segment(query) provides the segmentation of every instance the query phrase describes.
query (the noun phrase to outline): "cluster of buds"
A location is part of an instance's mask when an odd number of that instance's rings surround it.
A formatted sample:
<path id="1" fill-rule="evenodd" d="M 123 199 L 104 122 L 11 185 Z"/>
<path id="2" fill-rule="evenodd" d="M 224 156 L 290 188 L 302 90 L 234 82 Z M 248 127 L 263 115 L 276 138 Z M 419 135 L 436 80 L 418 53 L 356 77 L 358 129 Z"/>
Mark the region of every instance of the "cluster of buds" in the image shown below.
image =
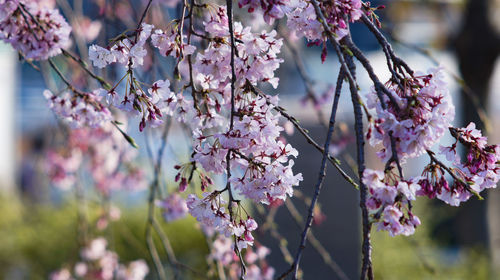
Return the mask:
<path id="1" fill-rule="evenodd" d="M 191 162 L 186 164 L 180 165 L 176 165 L 173 167 L 177 170 L 179 170 L 175 177 L 175 182 L 179 182 L 179 191 L 183 193 L 186 189 L 189 182 L 190 183 L 193 178 L 194 174 L 197 173 L 200 180 L 201 185 L 201 189 L 204 193 L 208 187 L 214 183 L 211 178 L 200 170 L 196 168 L 196 162 Z"/>
<path id="2" fill-rule="evenodd" d="M 449 183 L 445 176 L 445 167 L 434 160 L 424 169 L 423 178 L 420 182 L 422 187 L 421 194 L 432 198 L 436 197 L 450 205 L 457 206 L 462 202 L 467 201 L 472 195 L 477 195 L 485 189 L 495 188 L 500 176 L 499 159 L 500 161 L 500 148 L 496 145 L 487 145 L 487 138 L 483 136 L 480 131 L 476 129 L 474 123 L 470 123 L 466 128 L 450 128 L 451 135 L 457 140 L 450 146 L 441 146 L 440 151 L 452 165 L 453 167 L 447 169 L 453 174 L 453 182 Z M 460 143 L 464 146 L 466 153 L 466 157 L 463 162 L 457 153 L 457 144 Z"/>

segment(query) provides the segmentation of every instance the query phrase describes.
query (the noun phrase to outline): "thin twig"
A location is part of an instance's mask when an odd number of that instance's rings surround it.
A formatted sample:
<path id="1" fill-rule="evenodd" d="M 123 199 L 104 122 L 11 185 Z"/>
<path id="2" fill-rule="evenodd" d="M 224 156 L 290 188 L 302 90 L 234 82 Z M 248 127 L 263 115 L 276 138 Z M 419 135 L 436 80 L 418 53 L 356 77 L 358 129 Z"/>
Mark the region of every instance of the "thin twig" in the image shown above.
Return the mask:
<path id="1" fill-rule="evenodd" d="M 324 148 L 319 145 L 299 123 L 296 118 L 288 114 L 284 108 L 280 106 L 273 107 L 273 109 L 280 113 L 283 117 L 290 121 L 299 132 L 299 133 L 303 135 L 307 142 L 313 146 L 317 150 L 322 153 L 324 153 Z M 340 166 L 340 160 L 329 154 L 328 155 L 328 159 L 334 167 L 338 170 L 341 175 L 346 181 L 357 189 L 358 189 L 358 185 Z M 257 88 L 252 86 L 251 88 L 254 93 L 263 97 L 266 98 L 268 105 L 270 102 L 267 98 L 265 94 Z"/>
<path id="2" fill-rule="evenodd" d="M 112 86 L 106 81 L 101 77 L 91 71 L 87 66 L 87 65 L 81 58 L 77 57 L 68 51 L 64 49 L 62 49 L 62 54 L 67 57 L 78 63 L 79 66 L 90 76 L 94 79 L 98 81 L 104 89 L 108 90 L 112 88 Z"/>
<path id="3" fill-rule="evenodd" d="M 302 255 L 303 250 L 305 247 L 308 233 L 312 224 L 314 216 L 314 209 L 319 198 L 320 191 L 326 174 L 326 170 L 329 147 L 331 140 L 332 135 L 334 130 L 337 110 L 340 97 L 341 90 L 344 77 L 344 72 L 341 70 L 338 76 L 337 81 L 334 100 L 332 106 L 328 130 L 324 146 L 324 150 L 321 164 L 317 182 L 314 189 L 315 190 L 310 204 L 309 209 L 307 220 L 302 233 L 301 239 L 293 265 L 294 279 L 297 279 L 297 275 L 300 262 Z"/>
<path id="4" fill-rule="evenodd" d="M 388 54 L 389 54 L 391 59 L 397 67 L 398 66 L 404 68 L 405 71 L 411 75 L 413 75 L 414 71 L 400 58 L 396 56 L 391 46 L 383 35 L 374 23 L 370 20 L 366 14 L 362 14 L 361 19 L 362 21 L 375 36 L 376 38 L 383 47 L 384 49 L 385 47 Z"/>
<path id="5" fill-rule="evenodd" d="M 467 190 L 468 191 L 476 196 L 479 200 L 483 200 L 484 199 L 479 193 L 472 189 L 470 185 L 462 179 L 457 176 L 451 169 L 435 157 L 434 152 L 427 150 L 427 153 L 433 162 L 434 162 L 444 169 L 451 175 L 453 179 L 457 181 L 464 186 Z"/>
<path id="6" fill-rule="evenodd" d="M 385 93 L 389 98 L 395 107 L 396 110 L 401 110 L 397 102 L 391 92 L 388 91 L 386 87 L 382 84 L 377 76 L 374 72 L 373 68 L 369 61 L 359 48 L 354 44 L 349 34 L 342 39 L 342 43 L 346 45 L 354 56 L 360 61 L 366 71 L 369 75 L 371 79 L 375 86 L 375 90 L 378 97 L 381 105 L 384 110 L 388 107 L 383 100 L 382 93 Z M 397 168 L 399 172 L 400 177 L 403 178 L 403 172 L 397 152 L 396 147 L 396 141 L 391 132 L 389 132 L 389 135 L 391 143 L 391 158 L 387 161 L 386 166 L 386 170 L 389 168 L 391 163 L 396 163 Z"/>
<path id="7" fill-rule="evenodd" d="M 137 25 L 136 36 L 136 41 L 137 43 L 138 34 L 137 30 L 139 30 L 145 18 L 150 7 L 152 3 L 152 0 L 149 0 L 146 7 L 143 12 L 141 17 Z"/>
<path id="8" fill-rule="evenodd" d="M 336 53 L 342 68 L 349 82 L 349 86 L 351 91 L 351 96 L 355 113 L 355 120 L 358 156 L 358 174 L 361 179 L 364 171 L 364 140 L 361 105 L 362 103 L 357 92 L 359 88 L 354 77 L 355 72 L 351 73 L 351 69 L 354 70 L 355 64 L 350 59 L 350 65 L 348 66 L 345 60 L 339 44 L 335 39 L 334 33 L 331 30 L 317 0 L 311 0 L 315 10 L 315 12 L 325 31 L 328 38 L 335 48 Z M 371 266 L 371 252 L 370 237 L 371 225 L 368 219 L 368 211 L 365 203 L 367 191 L 366 187 L 360 179 L 360 206 L 362 211 L 363 231 L 362 262 L 361 279 L 365 279 L 368 274 L 369 280 L 373 278 Z M 389 98 L 393 97 L 389 92 Z M 345 57 L 351 59 L 350 55 Z M 381 82 L 378 82 L 380 87 Z"/>

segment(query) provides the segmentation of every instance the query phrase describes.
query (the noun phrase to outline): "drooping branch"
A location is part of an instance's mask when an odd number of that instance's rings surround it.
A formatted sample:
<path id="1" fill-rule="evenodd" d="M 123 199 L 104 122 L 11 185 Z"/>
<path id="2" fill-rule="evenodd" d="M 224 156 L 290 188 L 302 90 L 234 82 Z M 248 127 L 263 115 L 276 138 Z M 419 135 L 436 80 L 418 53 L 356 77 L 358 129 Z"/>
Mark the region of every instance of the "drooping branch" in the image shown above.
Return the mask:
<path id="1" fill-rule="evenodd" d="M 371 249 L 370 238 L 371 224 L 369 220 L 369 213 L 366 205 L 367 193 L 367 186 L 360 179 L 360 205 L 362 213 L 362 224 L 363 228 L 362 237 L 362 258 L 361 279 L 373 279 L 373 274 L 371 260 Z M 351 99 L 353 105 L 355 120 L 356 143 L 357 149 L 357 155 L 358 175 L 362 179 L 365 168 L 364 146 L 363 115 L 361 105 L 362 102 L 358 93 L 358 89 L 351 82 L 350 84 Z M 348 54 L 345 57 L 351 72 L 355 76 L 355 65 L 352 59 Z"/>
<path id="2" fill-rule="evenodd" d="M 386 94 L 394 105 L 397 110 L 401 110 L 397 102 L 392 94 L 380 81 L 373 69 L 370 62 L 357 46 L 353 42 L 349 34 L 342 39 L 342 43 L 346 45 L 351 53 L 359 60 L 370 77 L 375 86 L 375 91 L 381 103 L 382 108 L 386 109 L 386 105 L 383 101 L 382 93 Z M 385 169 L 389 169 L 391 164 L 391 163 L 395 163 L 397 167 L 400 177 L 403 178 L 403 172 L 396 149 L 396 141 L 392 134 L 390 130 L 389 134 L 391 142 L 391 158 L 387 161 Z"/>
<path id="3" fill-rule="evenodd" d="M 375 36 L 379 43 L 382 47 L 387 58 L 391 60 L 396 68 L 397 67 L 401 74 L 403 72 L 403 68 L 408 74 L 413 75 L 414 71 L 408 66 L 406 62 L 397 56 L 395 54 L 391 46 L 385 37 L 380 31 L 377 27 L 369 18 L 366 14 L 362 14 L 361 19 L 362 21 Z M 390 67 L 390 71 L 395 70 Z"/>
<path id="4" fill-rule="evenodd" d="M 235 60 L 235 42 L 233 26 L 233 13 L 232 0 L 226 0 L 226 5 L 230 38 L 231 58 L 230 57 L 231 75 L 231 103 L 230 120 L 230 124 L 229 131 L 233 130 L 234 125 L 235 107 L 235 85 L 236 81 Z M 233 205 L 236 201 L 233 195 L 230 181 L 231 173 L 231 169 L 230 162 L 232 150 L 228 149 L 226 156 L 226 164 L 227 182 L 226 189 L 228 190 L 229 198 L 228 208 L 231 222 L 234 223 L 234 212 Z M 236 235 L 234 235 L 234 251 L 238 257 L 240 261 L 241 273 L 240 278 L 243 279 L 246 273 L 246 267 L 242 256 L 236 240 Z"/>
<path id="5" fill-rule="evenodd" d="M 358 167 L 358 173 L 360 180 L 360 205 L 362 212 L 363 227 L 362 264 L 361 279 L 365 280 L 367 275 L 371 280 L 373 277 L 373 273 L 371 267 L 371 250 L 370 237 L 371 225 L 368 219 L 368 211 L 365 205 L 367 193 L 367 189 L 361 180 L 365 168 L 364 149 L 364 140 L 361 101 L 357 92 L 358 88 L 354 75 L 355 67 L 351 56 L 347 55 L 344 57 L 339 44 L 335 39 L 334 33 L 333 33 L 328 25 L 324 15 L 317 0 L 311 0 L 317 16 L 322 24 L 323 28 L 326 33 L 330 43 L 334 45 L 341 67 L 345 73 L 349 83 L 355 116 L 355 121 L 357 145 L 357 149 L 358 153 L 357 157 Z M 346 62 L 345 58 L 349 58 L 349 67 Z M 389 98 L 393 97 L 389 93 Z"/>
<path id="6" fill-rule="evenodd" d="M 331 142 L 331 139 L 334 129 L 337 111 L 343 81 L 344 77 L 344 72 L 340 71 L 338 76 L 337 81 L 334 100 L 332 106 L 328 130 L 323 150 L 323 155 L 320 168 L 318 179 L 315 186 L 314 191 L 315 189 L 309 208 L 308 216 L 302 233 L 301 238 L 293 264 L 291 268 L 290 272 L 293 272 L 293 278 L 296 280 L 302 254 L 303 250 L 305 247 L 308 233 L 313 221 L 314 215 L 314 209 L 319 198 L 320 191 L 323 184 L 324 179 L 326 175 L 326 165 L 328 157 L 329 146 Z M 285 273 L 285 275 L 289 273 Z"/>

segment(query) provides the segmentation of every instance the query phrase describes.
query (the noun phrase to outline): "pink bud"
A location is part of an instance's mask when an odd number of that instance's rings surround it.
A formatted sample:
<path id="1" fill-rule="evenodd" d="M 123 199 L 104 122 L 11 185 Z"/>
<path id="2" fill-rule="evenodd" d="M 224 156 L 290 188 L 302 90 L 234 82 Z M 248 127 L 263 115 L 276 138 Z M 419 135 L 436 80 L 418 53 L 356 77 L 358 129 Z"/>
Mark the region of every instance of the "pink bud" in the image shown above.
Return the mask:
<path id="1" fill-rule="evenodd" d="M 186 190 L 187 186 L 187 182 L 186 178 L 183 177 L 181 180 L 180 184 L 179 185 L 179 190 L 180 192 L 184 192 Z"/>
<path id="2" fill-rule="evenodd" d="M 139 128 L 140 132 L 142 132 L 146 125 L 145 118 L 142 118 L 141 123 L 140 121 Z"/>

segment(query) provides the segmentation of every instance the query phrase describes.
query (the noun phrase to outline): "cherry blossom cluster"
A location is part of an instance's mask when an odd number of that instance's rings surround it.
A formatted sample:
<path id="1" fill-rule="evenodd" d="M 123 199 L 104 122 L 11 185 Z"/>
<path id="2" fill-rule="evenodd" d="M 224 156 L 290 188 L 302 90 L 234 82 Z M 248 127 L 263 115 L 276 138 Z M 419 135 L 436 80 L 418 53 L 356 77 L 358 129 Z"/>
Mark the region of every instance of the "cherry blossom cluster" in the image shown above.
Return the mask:
<path id="1" fill-rule="evenodd" d="M 178 29 L 171 25 L 166 31 L 159 29 L 155 30 L 151 37 L 151 42 L 153 46 L 157 48 L 162 56 L 171 56 L 177 58 L 181 58 L 187 55 L 193 54 L 196 49 L 195 47 L 185 42 L 188 35 L 181 35 Z"/>
<path id="2" fill-rule="evenodd" d="M 27 59 L 44 60 L 61 53 L 62 49 L 70 45 L 70 39 L 71 27 L 59 13 L 58 9 L 52 9 L 45 7 L 40 7 L 35 1 L 19 0 L 0 0 L 0 39 L 5 42 L 10 44 Z"/>
<path id="3" fill-rule="evenodd" d="M 200 200 L 194 193 L 189 195 L 186 201 L 190 214 L 200 222 L 204 230 L 207 234 L 211 234 L 215 230 L 220 234 L 227 237 L 234 235 L 236 239 L 236 245 L 240 250 L 253 245 L 254 239 L 251 232 L 255 230 L 258 226 L 255 220 L 248 216 L 244 220 L 240 214 L 235 212 L 235 217 L 231 220 L 230 214 L 226 212 L 227 202 L 221 197 L 220 192 L 216 191 L 211 193 L 205 192 Z M 236 205 L 239 211 L 241 206 Z"/>
<path id="4" fill-rule="evenodd" d="M 148 124 L 154 128 L 163 123 L 163 119 L 164 115 L 173 115 L 175 109 L 178 102 L 176 94 L 170 91 L 170 84 L 169 80 L 159 80 L 153 83 L 150 88 L 147 89 L 147 93 L 138 82 L 135 80 L 127 83 L 125 93 L 123 97 L 118 94 L 116 90 L 117 85 L 110 90 L 98 89 L 101 96 L 105 97 L 107 105 L 117 108 L 133 116 L 138 116 L 142 119 L 139 124 L 139 130 L 142 131 Z"/>
<path id="5" fill-rule="evenodd" d="M 145 278 L 149 272 L 149 268 L 144 260 L 138 260 L 130 262 L 128 265 L 121 264 L 116 253 L 107 249 L 107 240 L 101 237 L 90 241 L 87 247 L 81 249 L 80 253 L 81 261 L 75 264 L 73 269 L 64 268 L 54 272 L 50 276 L 50 280 L 94 279 L 109 280 L 113 279 L 120 280 L 141 280 Z"/>
<path id="6" fill-rule="evenodd" d="M 143 23 L 139 29 L 135 33 L 135 39 L 131 40 L 124 35 L 125 38 L 120 38 L 114 41 L 112 46 L 108 46 L 104 48 L 97 45 L 91 45 L 89 48 L 89 58 L 96 67 L 103 68 L 108 65 L 115 62 L 127 67 L 134 68 L 142 65 L 147 52 L 145 48 L 146 42 L 149 38 L 154 27 L 151 25 Z"/>
<path id="7" fill-rule="evenodd" d="M 422 175 L 405 180 L 394 174 L 390 168 L 384 172 L 368 169 L 364 171 L 362 182 L 368 187 L 369 195 L 366 204 L 371 213 L 372 219 L 378 226 L 379 230 L 387 230 L 391 236 L 402 234 L 409 235 L 414 233 L 415 227 L 420 224 L 420 220 L 411 211 L 411 201 L 415 200 L 417 196 L 426 196 L 432 199 L 437 198 L 453 206 L 459 206 L 461 202 L 467 201 L 472 195 L 477 195 L 485 189 L 495 188 L 500 178 L 500 148 L 496 145 L 487 145 L 487 138 L 483 136 L 480 131 L 476 129 L 474 123 L 470 123 L 466 128 L 458 128 L 450 127 L 449 130 L 456 141 L 450 146 L 440 146 L 440 153 L 451 163 L 452 167 L 446 166 L 436 158 L 434 152 L 427 150 L 431 158 L 431 163 L 424 168 Z M 466 150 L 466 158 L 463 162 L 458 155 L 457 148 L 458 143 L 462 144 Z M 447 173 L 451 173 L 452 177 L 451 184 L 446 177 Z"/>
<path id="8" fill-rule="evenodd" d="M 144 45 L 151 36 L 151 41 L 160 51 L 162 55 L 171 55 L 190 54 L 195 51 L 193 46 L 179 43 L 178 33 L 173 33 L 168 36 L 162 30 L 156 30 L 152 36 L 153 25 L 143 23 L 140 28 L 136 33 L 136 41 L 125 38 L 115 41 L 113 45 L 105 48 L 95 45 L 89 46 L 89 57 L 93 62 L 95 66 L 102 68 L 112 63 L 117 62 L 128 68 L 128 70 L 123 78 L 114 86 L 110 90 L 100 89 L 98 91 L 101 96 L 105 97 L 107 104 L 133 115 L 139 116 L 141 120 L 139 124 L 139 130 L 141 131 L 148 125 L 155 127 L 163 123 L 163 118 L 167 115 L 173 116 L 174 112 L 178 112 L 177 118 L 183 121 L 183 112 L 186 113 L 191 110 L 192 104 L 190 100 L 185 100 L 181 94 L 176 94 L 170 91 L 170 84 L 169 80 L 159 80 L 153 83 L 147 90 L 143 88 L 143 84 L 136 79 L 133 74 L 132 68 L 142 65 L 147 52 Z M 117 89 L 123 80 L 126 80 L 124 94 L 118 94 Z"/>
<path id="9" fill-rule="evenodd" d="M 219 38 L 212 40 L 203 53 L 198 53 L 193 67 L 196 82 L 200 84 L 205 95 L 202 102 L 209 109 L 196 115 L 202 125 L 194 131 L 194 154 L 193 159 L 207 171 L 223 175 L 226 171 L 226 156 L 229 150 L 237 150 L 237 153 L 232 153 L 231 166 L 245 169 L 243 176 L 229 179 L 239 193 L 257 202 L 268 203 L 276 199 L 285 199 L 287 195 L 292 195 L 292 186 L 297 184 L 302 179 L 300 174 L 294 175 L 291 169 L 293 161 L 288 162 L 288 156 L 297 156 L 297 151 L 279 139 L 282 128 L 279 124 L 279 116 L 272 111 L 278 101 L 277 97 L 270 98 L 255 94 L 250 89 L 259 82 L 267 82 L 276 87 L 278 82 L 274 72 L 282 61 L 277 57 L 283 41 L 275 38 L 277 32 L 254 34 L 248 28 L 235 21 L 234 28 L 235 38 L 243 43 L 236 43 L 235 69 L 236 77 L 235 112 L 230 113 L 234 121 L 233 130 L 228 130 L 227 119 L 221 116 L 222 109 L 230 107 L 230 86 L 231 68 L 230 61 L 231 53 L 230 46 L 225 42 L 229 41 L 228 23 L 225 8 L 220 6 L 215 14 L 211 14 L 204 23 L 206 31 Z M 202 129 L 221 127 L 223 131 L 204 134 Z"/>
<path id="10" fill-rule="evenodd" d="M 432 198 L 436 197 L 450 205 L 457 206 L 462 202 L 467 201 L 470 197 L 483 191 L 484 189 L 495 188 L 500 176 L 499 162 L 500 158 L 500 148 L 496 145 L 487 145 L 487 138 L 483 136 L 480 131 L 476 129 L 474 123 L 470 123 L 466 128 L 450 128 L 451 134 L 455 137 L 456 142 L 450 146 L 441 146 L 440 151 L 453 166 L 451 169 L 456 178 L 450 184 L 445 177 L 446 171 L 439 163 L 431 162 L 425 169 L 423 173 L 423 178 L 420 182 L 422 187 L 419 194 Z M 457 153 L 457 144 L 460 143 L 464 146 L 466 153 L 466 157 L 463 162 Z"/>
<path id="11" fill-rule="evenodd" d="M 52 184 L 63 190 L 67 190 L 73 186 L 77 181 L 76 173 L 79 169 L 82 163 L 83 156 L 80 150 L 75 149 L 71 149 L 63 153 L 49 150 L 46 154 L 47 169 L 50 180 Z"/>
<path id="12" fill-rule="evenodd" d="M 416 195 L 439 199 L 455 207 L 487 188 L 495 187 L 500 178 L 497 163 L 500 158 L 500 149 L 495 145 L 487 145 L 487 140 L 472 122 L 465 128 L 455 128 L 451 126 L 454 115 L 454 110 L 441 68 L 430 69 L 428 74 L 418 73 L 397 83 L 391 80 L 386 85 L 390 95 L 375 88 L 369 93 L 367 107 L 376 111 L 376 118 L 371 120 L 367 136 L 372 146 L 382 144 L 383 148 L 376 154 L 385 162 L 399 161 L 399 165 L 407 159 L 417 157 L 425 153 L 429 154 L 431 161 L 424 169 L 422 175 L 405 180 L 394 174 L 390 166 L 386 164 L 386 173 L 366 169 L 362 181 L 367 185 L 370 196 L 366 203 L 380 229 L 389 231 L 392 236 L 400 234 L 409 235 L 420 222 L 411 212 L 410 201 L 415 199 Z M 430 149 L 442 138 L 446 131 L 450 131 L 456 142 L 449 147 L 441 146 L 439 151 L 452 163 L 452 167 L 448 167 L 438 160 Z M 462 143 L 466 150 L 466 159 L 463 163 L 457 153 L 457 143 Z M 446 174 L 450 172 L 454 180 L 449 184 Z M 397 151 L 392 151 L 393 144 Z"/>
<path id="13" fill-rule="evenodd" d="M 257 9 L 262 9 L 265 21 L 270 23 L 287 15 L 287 27 L 299 37 L 304 37 L 313 44 L 317 45 L 326 42 L 326 37 L 323 32 L 323 27 L 317 17 L 314 7 L 310 2 L 303 0 L 239 0 L 239 8 L 247 6 L 250 13 Z M 346 19 L 353 22 L 359 19 L 363 13 L 361 0 L 336 0 L 334 1 L 320 1 L 319 4 L 321 9 L 337 40 L 342 39 L 348 32 L 348 23 Z M 326 45 L 323 45 L 323 61 L 326 54 Z"/>
<path id="14" fill-rule="evenodd" d="M 317 20 L 313 5 L 307 1 L 303 0 L 239 0 L 239 8 L 248 7 L 248 12 L 252 13 L 257 10 L 262 10 L 265 21 L 270 24 L 276 19 L 281 19 L 286 15 L 288 19 L 287 23 L 292 30 L 312 41 L 327 39 L 322 36 L 322 30 L 321 23 Z M 332 1 L 320 1 L 320 6 L 323 11 L 328 22 L 337 36 L 339 41 L 348 31 L 346 22 L 344 16 L 347 16 L 351 21 L 355 21 L 359 19 L 362 13 L 362 1 L 358 0 L 336 0 Z"/>
<path id="15" fill-rule="evenodd" d="M 282 39 L 276 38 L 277 32 L 274 30 L 270 32 L 252 33 L 250 27 L 245 27 L 239 22 L 234 22 L 234 35 L 236 42 L 235 68 L 236 72 L 236 87 L 243 87 L 248 82 L 255 86 L 258 82 L 269 82 L 275 89 L 278 84 L 278 78 L 274 76 L 274 72 L 284 60 L 277 57 L 283 44 Z M 204 91 L 215 92 L 223 95 L 225 104 L 228 104 L 230 93 L 229 89 L 231 73 L 230 59 L 231 53 L 229 33 L 228 21 L 225 7 L 217 7 L 217 14 L 210 14 L 208 18 L 204 23 L 205 31 L 209 34 L 217 38 L 210 41 L 209 46 L 205 49 L 203 53 L 198 53 L 193 68 L 196 73 L 195 78 Z"/>
<path id="16" fill-rule="evenodd" d="M 259 96 L 250 101 L 242 100 L 238 102 L 236 114 L 242 116 L 235 120 L 233 129 L 224 133 L 219 133 L 209 137 L 201 135 L 196 138 L 200 141 L 195 145 L 195 153 L 194 158 L 205 170 L 220 174 L 225 172 L 226 156 L 229 150 L 238 150 L 232 154 L 232 166 L 242 168 L 243 176 L 234 176 L 229 179 L 236 190 L 242 195 L 257 202 L 268 204 L 278 199 L 285 200 L 287 196 L 293 196 L 293 186 L 297 186 L 302 179 L 302 174 L 294 174 L 292 170 L 294 162 L 288 159 L 291 155 L 297 157 L 298 153 L 290 144 L 285 144 L 279 139 L 280 131 L 284 129 L 278 125 L 279 117 L 271 111 L 274 105 L 267 103 L 267 99 Z"/>
<path id="17" fill-rule="evenodd" d="M 98 90 L 88 93 L 84 93 L 76 95 L 72 95 L 67 90 L 57 96 L 50 91 L 46 89 L 43 93 L 48 102 L 49 108 L 58 116 L 66 122 L 73 128 L 89 127 L 96 128 L 104 125 L 112 120 L 111 112 L 101 102 L 101 97 Z"/>
<path id="18" fill-rule="evenodd" d="M 197 53 L 192 67 L 194 82 L 191 86 L 193 94 L 201 97 L 193 111 L 183 110 L 188 114 L 196 114 L 189 123 L 193 127 L 194 151 L 192 158 L 194 162 L 178 166 L 179 172 L 176 179 L 180 179 L 179 191 L 184 191 L 195 166 L 201 166 L 205 171 L 221 175 L 226 174 L 228 162 L 226 160 L 229 153 L 229 166 L 234 171 L 228 182 L 231 188 L 244 197 L 261 203 L 270 204 L 277 200 L 284 200 L 293 194 L 292 186 L 297 185 L 302 179 L 301 173 L 296 175 L 292 172 L 293 160 L 289 160 L 290 156 L 298 156 L 296 150 L 279 137 L 283 129 L 279 123 L 279 115 L 272 110 L 277 106 L 278 98 L 256 93 L 252 88 L 259 83 L 269 83 L 275 88 L 278 84 L 278 79 L 274 76 L 274 72 L 282 61 L 278 56 L 282 43 L 282 39 L 277 39 L 275 31 L 270 32 L 252 33 L 249 27 L 244 27 L 238 22 L 234 22 L 235 52 L 234 60 L 235 78 L 235 87 L 234 104 L 231 104 L 231 51 L 228 22 L 225 7 L 218 7 L 208 15 L 204 23 L 205 31 L 213 37 L 204 51 Z M 249 217 L 244 218 L 238 213 L 231 217 L 227 210 L 227 203 L 221 198 L 219 190 L 212 193 L 207 193 L 200 199 L 193 195 L 188 195 L 187 204 L 189 211 L 202 225 L 206 232 L 216 231 L 225 236 L 235 235 L 238 250 L 254 244 L 251 232 L 257 228 L 257 223 Z M 211 182 L 211 178 L 200 172 L 203 191 Z M 235 203 L 235 208 L 240 209 L 240 205 Z"/>
<path id="19" fill-rule="evenodd" d="M 72 186 L 75 182 L 78 172 L 89 172 L 97 190 L 106 195 L 115 190 L 141 190 L 147 187 L 144 171 L 130 162 L 136 157 L 136 151 L 125 141 L 123 141 L 123 137 L 118 130 L 114 128 L 112 124 L 109 123 L 102 127 L 94 129 L 86 128 L 71 130 L 70 133 L 67 146 L 65 149 L 49 151 L 47 155 L 47 168 L 48 174 L 52 182 L 57 186 L 66 189 Z M 86 166 L 89 168 L 82 168 Z"/>
<path id="20" fill-rule="evenodd" d="M 323 44 L 321 58 L 324 63 L 327 53 L 326 43 L 327 37 L 324 31 L 321 23 L 318 19 L 314 6 L 310 2 L 303 0 L 293 1 L 293 3 L 288 7 L 287 18 L 287 26 L 297 37 L 305 37 L 309 42 L 308 46 Z M 362 7 L 362 1 L 358 0 L 335 0 L 333 1 L 319 1 L 319 6 L 323 13 L 332 33 L 338 42 L 349 33 L 347 20 L 352 22 L 357 21 L 361 16 L 363 12 Z"/>
<path id="21" fill-rule="evenodd" d="M 362 180 L 368 189 L 369 196 L 367 200 L 366 205 L 370 212 L 379 230 L 387 230 L 391 236 L 401 235 L 412 235 L 420 222 L 419 218 L 411 212 L 411 201 L 416 200 L 416 193 L 421 189 L 417 179 L 413 178 L 409 180 L 403 180 L 396 175 L 389 171 L 385 173 L 380 171 L 369 169 L 365 169 Z"/>
<path id="22" fill-rule="evenodd" d="M 220 235 L 213 241 L 210 255 L 207 257 L 211 260 L 214 260 L 222 264 L 228 270 L 228 279 L 240 279 L 241 269 L 239 259 L 235 253 L 233 247 L 233 242 L 230 238 Z M 267 255 L 269 255 L 270 251 L 267 247 L 257 244 L 255 251 L 251 248 L 248 248 L 245 252 L 243 257 L 246 265 L 246 272 L 245 279 L 254 280 L 269 280 L 273 278 L 275 272 L 274 268 L 268 265 L 265 259 Z"/>
<path id="23" fill-rule="evenodd" d="M 455 114 L 454 107 L 446 84 L 443 79 L 443 71 L 439 68 L 429 69 L 428 74 L 416 73 L 414 77 L 405 78 L 402 87 L 394 82 L 390 81 L 386 85 L 392 98 L 386 94 L 378 92 L 374 87 L 368 95 L 367 100 L 368 109 L 376 109 L 376 116 L 372 121 L 366 136 L 372 146 L 382 144 L 383 148 L 377 154 L 385 163 L 392 158 L 393 152 L 391 148 L 391 134 L 394 139 L 396 152 L 400 161 L 404 162 L 406 158 L 412 158 L 422 155 L 436 143 L 443 136 L 450 126 Z"/>

